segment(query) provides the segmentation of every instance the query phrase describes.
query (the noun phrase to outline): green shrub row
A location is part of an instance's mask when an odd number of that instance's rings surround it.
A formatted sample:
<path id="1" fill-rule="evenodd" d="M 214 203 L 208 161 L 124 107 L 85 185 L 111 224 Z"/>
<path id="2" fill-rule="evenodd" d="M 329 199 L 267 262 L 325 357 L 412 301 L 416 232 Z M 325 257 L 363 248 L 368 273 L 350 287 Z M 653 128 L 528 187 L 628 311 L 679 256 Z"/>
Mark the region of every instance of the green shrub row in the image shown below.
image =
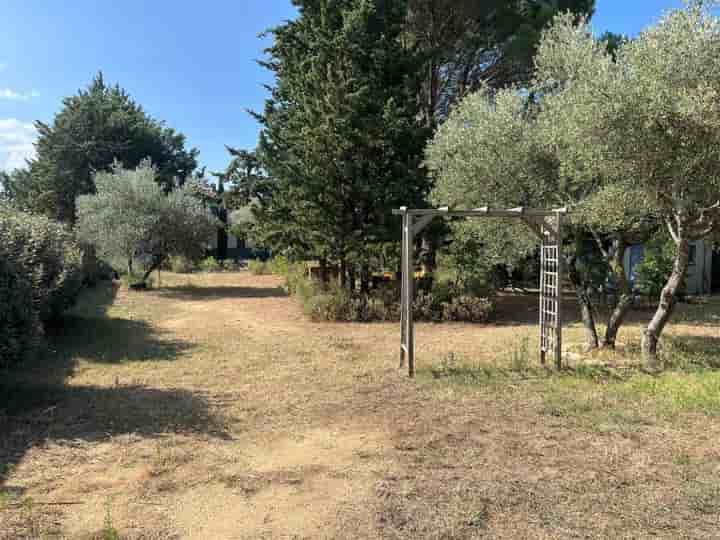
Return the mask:
<path id="1" fill-rule="evenodd" d="M 252 275 L 268 275 L 274 273 L 270 263 L 266 261 L 254 260 L 250 260 L 248 263 L 248 269 Z"/>
<path id="2" fill-rule="evenodd" d="M 399 284 L 395 282 L 385 283 L 366 294 L 341 288 L 334 284 L 328 284 L 324 286 L 317 281 L 307 278 L 303 264 L 291 264 L 285 258 L 277 258 L 264 263 L 263 272 L 268 271 L 285 277 L 285 290 L 299 299 L 307 316 L 316 321 L 398 321 L 400 317 L 400 297 Z M 461 287 L 446 282 L 434 283 L 421 283 L 413 304 L 413 317 L 417 320 L 438 322 L 443 321 L 487 322 L 493 314 L 494 304 L 489 298 L 488 289 L 472 281 Z"/>
<path id="3" fill-rule="evenodd" d="M 366 294 L 332 286 L 323 289 L 315 283 L 297 288 L 298 296 L 302 301 L 306 314 L 315 321 L 400 321 L 400 312 L 399 286 L 381 287 Z M 413 316 L 416 320 L 436 322 L 450 321 L 482 323 L 489 321 L 494 311 L 494 305 L 489 298 L 460 294 L 449 298 L 431 291 L 418 292 L 413 303 Z"/>
<path id="4" fill-rule="evenodd" d="M 0 204 L 0 307 L 0 367 L 6 367 L 26 358 L 37 349 L 43 329 L 43 324 L 57 317 L 75 302 L 83 284 L 83 260 L 82 253 L 71 232 L 62 225 L 47 218 L 23 213 Z"/>
<path id="5" fill-rule="evenodd" d="M 214 257 L 210 256 L 198 261 L 194 261 L 185 256 L 180 255 L 169 257 L 165 268 L 177 273 L 185 274 L 194 272 L 198 270 L 205 272 L 235 271 L 239 269 L 239 265 L 234 261 L 229 259 L 219 260 Z"/>

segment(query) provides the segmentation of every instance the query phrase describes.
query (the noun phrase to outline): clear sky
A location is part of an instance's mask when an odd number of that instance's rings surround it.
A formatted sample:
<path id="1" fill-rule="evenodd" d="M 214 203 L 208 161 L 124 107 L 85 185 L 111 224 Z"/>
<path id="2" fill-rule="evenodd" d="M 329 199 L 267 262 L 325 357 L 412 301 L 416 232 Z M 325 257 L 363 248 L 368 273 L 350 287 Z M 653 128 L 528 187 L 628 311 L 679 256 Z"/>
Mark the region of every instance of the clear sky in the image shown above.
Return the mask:
<path id="1" fill-rule="evenodd" d="M 247 108 L 261 110 L 267 93 L 262 85 L 272 82 L 268 72 L 255 63 L 269 41 L 257 38 L 260 32 L 294 16 L 290 0 L 212 0 L 183 2 L 164 0 L 73 0 L 64 2 L 48 0 L 2 0 L 0 7 L 0 169 L 23 165 L 24 158 L 32 154 L 33 120 L 50 122 L 60 107 L 62 98 L 87 85 L 98 70 L 103 70 L 107 82 L 118 82 L 152 115 L 184 133 L 190 145 L 200 149 L 200 162 L 211 170 L 223 169 L 227 161 L 224 144 L 254 149 L 259 126 L 246 112 Z M 593 25 L 599 33 L 606 30 L 633 35 L 659 18 L 664 10 L 681 5 L 681 0 L 597 0 L 597 10 Z"/>

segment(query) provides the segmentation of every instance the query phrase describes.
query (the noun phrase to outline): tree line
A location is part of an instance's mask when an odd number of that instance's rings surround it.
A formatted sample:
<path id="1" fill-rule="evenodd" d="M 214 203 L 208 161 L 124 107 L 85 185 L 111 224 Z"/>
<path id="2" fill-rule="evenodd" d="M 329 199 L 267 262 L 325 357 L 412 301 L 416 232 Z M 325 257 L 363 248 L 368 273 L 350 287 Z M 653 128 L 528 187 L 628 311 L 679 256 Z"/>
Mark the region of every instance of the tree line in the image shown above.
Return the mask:
<path id="1" fill-rule="evenodd" d="M 399 224 L 389 215 L 394 206 L 422 207 L 429 204 L 570 207 L 574 218 L 565 252 L 570 279 L 580 303 L 589 348 L 612 347 L 634 300 L 625 265 L 626 248 L 666 230 L 674 246 L 673 267 L 668 272 L 655 315 L 643 334 L 642 351 L 655 362 L 658 341 L 675 305 L 687 272 L 690 242 L 714 234 L 720 197 L 718 151 L 718 21 L 705 2 L 696 1 L 670 14 L 632 40 L 610 33 L 596 38 L 589 24 L 593 2 L 536 2 L 352 1 L 296 0 L 299 17 L 269 31 L 275 40 L 262 64 L 276 75 L 264 111 L 254 114 L 262 126 L 257 152 L 240 158 L 238 151 L 226 174 L 256 213 L 251 234 L 274 251 L 339 267 L 341 286 L 366 291 L 371 269 L 388 261 L 382 256 L 397 249 Z M 512 265 L 531 254 L 535 246 L 521 224 L 499 223 L 472 225 L 452 223 L 450 229 L 456 252 L 473 245 L 477 260 L 485 258 Z M 595 293 L 610 282 L 618 295 L 600 337 Z M 430 267 L 436 247 L 449 236 L 439 225 L 421 239 Z"/>
<path id="2" fill-rule="evenodd" d="M 431 205 L 566 206 L 572 209 L 571 239 L 564 248 L 569 276 L 582 310 L 588 347 L 613 346 L 633 301 L 624 260 L 628 246 L 665 230 L 672 241 L 673 264 L 654 317 L 643 335 L 643 352 L 652 359 L 687 272 L 690 241 L 714 235 L 720 197 L 718 185 L 719 79 L 718 22 L 704 2 L 694 1 L 631 40 L 610 33 L 596 38 L 588 24 L 595 7 L 591 0 L 527 0 L 482 2 L 442 0 L 293 0 L 299 16 L 268 31 L 274 40 L 261 64 L 275 75 L 263 110 L 251 112 L 262 126 L 256 150 L 229 148 L 230 164 L 217 175 L 219 190 L 211 191 L 197 169 L 197 150 L 187 148 L 184 136 L 149 116 L 121 87 L 107 85 L 100 73 L 86 90 L 66 99 L 51 125 L 38 123 L 37 155 L 25 169 L 1 175 L 4 199 L 15 209 L 44 215 L 78 229 L 78 238 L 104 250 L 114 246 L 127 260 L 150 249 L 156 265 L 172 251 L 196 251 L 200 233 L 173 239 L 168 219 L 182 206 L 198 232 L 212 227 L 189 197 L 253 211 L 246 234 L 259 244 L 296 260 L 318 259 L 325 277 L 334 268 L 344 289 L 368 292 L 372 271 L 396 265 L 400 224 L 389 212 L 399 206 L 422 207 Z M 435 224 L 418 240 L 425 266 L 432 269 L 440 245 L 462 266 L 516 265 L 533 254 L 534 242 L 520 223 Z M 612 281 L 618 293 L 603 336 L 599 336 L 595 291 Z M 136 199 L 143 211 L 158 210 L 140 233 L 131 226 L 113 227 L 133 213 L 118 201 Z"/>

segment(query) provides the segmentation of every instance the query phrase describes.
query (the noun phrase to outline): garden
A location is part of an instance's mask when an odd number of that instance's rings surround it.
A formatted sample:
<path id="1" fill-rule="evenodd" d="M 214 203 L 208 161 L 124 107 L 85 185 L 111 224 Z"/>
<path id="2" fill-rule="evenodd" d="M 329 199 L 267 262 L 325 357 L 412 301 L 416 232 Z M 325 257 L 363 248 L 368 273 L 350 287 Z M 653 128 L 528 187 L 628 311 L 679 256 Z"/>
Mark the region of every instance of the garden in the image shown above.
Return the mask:
<path id="1" fill-rule="evenodd" d="M 260 130 L 256 149 L 227 146 L 226 168 L 209 172 L 183 134 L 151 116 L 130 94 L 98 73 L 88 87 L 67 98 L 51 123 L 38 122 L 34 155 L 24 167 L 0 173 L 0 539 L 347 538 L 388 539 L 716 537 L 720 514 L 720 308 L 711 263 L 720 259 L 720 23 L 715 4 L 692 0 L 633 37 L 593 31 L 591 0 L 482 3 L 438 0 L 298 2 L 296 17 L 268 30 L 263 66 L 272 78 L 262 112 L 251 112 Z M 541 275 L 551 271 L 563 336 L 557 364 L 540 363 Z M 400 322 L 417 319 L 415 379 L 398 370 Z M 448 219 L 400 220 L 401 208 L 444 209 Z M 543 247 L 554 233 L 557 266 L 549 269 Z M 502 208 L 514 218 L 460 219 Z"/>

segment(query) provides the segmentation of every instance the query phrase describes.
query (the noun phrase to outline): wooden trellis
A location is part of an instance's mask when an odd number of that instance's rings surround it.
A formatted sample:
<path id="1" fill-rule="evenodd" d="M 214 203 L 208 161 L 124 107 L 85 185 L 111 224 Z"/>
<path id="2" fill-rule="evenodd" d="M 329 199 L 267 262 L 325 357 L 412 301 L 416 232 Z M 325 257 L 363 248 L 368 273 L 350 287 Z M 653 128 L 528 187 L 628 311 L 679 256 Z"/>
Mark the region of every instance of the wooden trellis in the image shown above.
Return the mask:
<path id="1" fill-rule="evenodd" d="M 568 209 L 562 208 L 548 210 L 530 209 L 522 207 L 509 209 L 492 209 L 485 207 L 468 210 L 451 210 L 447 207 L 436 209 L 410 209 L 402 207 L 392 213 L 402 217 L 401 270 L 401 336 L 400 367 L 404 366 L 405 355 L 407 355 L 409 376 L 413 378 L 415 371 L 414 333 L 412 307 L 414 295 L 414 248 L 415 236 L 436 217 L 499 218 L 521 218 L 539 238 L 541 243 L 540 301 L 539 312 L 540 340 L 540 360 L 544 364 L 549 353 L 553 356 L 557 367 L 561 368 L 562 340 L 562 243 L 563 239 L 562 220 Z"/>

